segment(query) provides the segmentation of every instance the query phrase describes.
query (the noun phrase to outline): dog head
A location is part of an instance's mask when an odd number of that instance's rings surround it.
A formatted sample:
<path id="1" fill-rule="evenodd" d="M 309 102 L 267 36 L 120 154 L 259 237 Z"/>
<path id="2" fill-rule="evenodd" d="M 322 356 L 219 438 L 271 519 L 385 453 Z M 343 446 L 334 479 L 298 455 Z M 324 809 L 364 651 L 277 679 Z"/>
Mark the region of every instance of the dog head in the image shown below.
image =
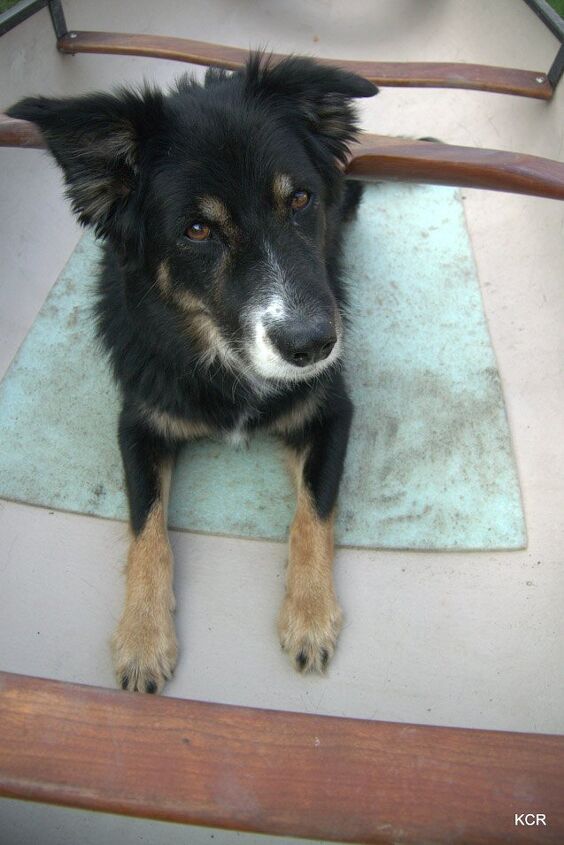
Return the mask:
<path id="1" fill-rule="evenodd" d="M 374 95 L 377 90 L 370 82 L 343 70 L 292 57 L 275 64 L 256 54 L 241 72 L 209 71 L 204 86 L 184 77 L 168 95 L 149 88 L 60 100 L 30 97 L 8 111 L 9 115 L 37 123 L 65 176 L 67 192 L 80 221 L 111 241 L 127 273 L 127 302 L 140 313 L 151 309 L 183 328 L 186 339 L 206 361 L 219 358 L 224 365 L 270 384 L 293 382 L 313 377 L 338 359 L 341 346 L 340 290 L 331 276 L 331 259 L 338 254 L 342 166 L 357 128 L 350 99 Z"/>

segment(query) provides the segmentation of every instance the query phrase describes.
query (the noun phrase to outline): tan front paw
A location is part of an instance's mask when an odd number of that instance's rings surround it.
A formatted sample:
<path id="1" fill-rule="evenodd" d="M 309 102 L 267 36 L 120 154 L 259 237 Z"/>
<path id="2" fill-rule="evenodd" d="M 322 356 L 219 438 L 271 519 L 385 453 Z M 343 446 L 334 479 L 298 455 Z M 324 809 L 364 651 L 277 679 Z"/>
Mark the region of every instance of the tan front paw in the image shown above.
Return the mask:
<path id="1" fill-rule="evenodd" d="M 163 613 L 160 619 L 152 615 L 149 620 L 145 615 L 134 615 L 126 611 L 123 616 L 114 635 L 112 643 L 115 670 L 118 682 L 122 689 L 150 693 L 161 692 L 167 680 L 172 676 L 177 660 L 177 642 L 172 614 L 167 611 Z"/>
<path id="2" fill-rule="evenodd" d="M 287 595 L 282 606 L 278 623 L 278 629 L 282 648 L 290 657 L 295 668 L 301 672 L 324 672 L 335 650 L 337 640 L 342 624 L 342 612 L 335 598 L 331 596 L 322 600 L 303 598 L 297 599 Z"/>

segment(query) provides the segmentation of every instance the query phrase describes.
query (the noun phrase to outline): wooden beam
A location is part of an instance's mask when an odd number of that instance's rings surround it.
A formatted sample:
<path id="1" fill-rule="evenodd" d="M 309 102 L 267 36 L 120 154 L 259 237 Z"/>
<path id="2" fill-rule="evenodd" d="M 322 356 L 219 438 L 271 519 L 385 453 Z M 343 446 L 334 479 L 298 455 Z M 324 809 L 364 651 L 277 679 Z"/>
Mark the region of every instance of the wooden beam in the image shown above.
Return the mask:
<path id="1" fill-rule="evenodd" d="M 564 200 L 564 163 L 533 156 L 495 150 L 479 149 L 398 138 L 365 134 L 360 142 L 352 146 L 346 173 L 349 178 L 367 181 L 404 181 L 478 188 L 518 193 Z M 28 122 L 13 119 L 0 114 L 0 146 L 40 148 L 45 146 L 40 131 Z"/>
<path id="2" fill-rule="evenodd" d="M 40 131 L 35 125 L 27 121 L 19 120 L 11 118 L 0 112 L 0 147 L 18 147 L 27 148 L 44 149 L 46 146 Z"/>
<path id="3" fill-rule="evenodd" d="M 564 737 L 400 724 L 264 710 L 135 694 L 0 673 L 0 795 L 122 814 L 222 828 L 363 843 L 458 843 L 466 845 L 513 842 L 559 845 L 564 841 Z M 543 814 L 547 825 L 516 824 L 514 814 Z"/>
<path id="4" fill-rule="evenodd" d="M 346 170 L 347 177 L 364 181 L 402 181 L 487 189 L 564 200 L 564 163 L 530 155 L 489 149 L 482 149 L 421 141 L 408 140 L 367 134 L 362 136 L 361 141 L 351 146 L 351 154 Z"/>
<path id="5" fill-rule="evenodd" d="M 522 96 L 545 100 L 552 98 L 553 90 L 545 72 L 463 63 L 427 63 L 423 62 L 407 63 L 358 61 L 317 58 L 320 63 L 339 66 L 364 76 L 377 85 L 396 87 L 422 87 L 467 89 Z M 247 50 L 176 37 L 88 31 L 73 31 L 60 38 L 57 43 L 59 51 L 70 54 L 89 53 L 132 55 L 161 58 L 201 65 L 238 69 L 244 65 L 250 54 Z M 272 54 L 274 62 L 285 57 L 280 54 Z"/>

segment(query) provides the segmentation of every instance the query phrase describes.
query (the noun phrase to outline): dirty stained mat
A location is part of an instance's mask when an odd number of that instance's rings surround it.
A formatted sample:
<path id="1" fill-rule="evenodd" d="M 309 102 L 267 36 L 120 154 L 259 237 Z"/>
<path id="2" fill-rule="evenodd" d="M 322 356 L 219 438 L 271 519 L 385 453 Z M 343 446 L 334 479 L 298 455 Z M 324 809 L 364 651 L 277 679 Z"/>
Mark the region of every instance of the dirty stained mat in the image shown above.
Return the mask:
<path id="1" fill-rule="evenodd" d="M 367 187 L 357 219 L 348 231 L 345 263 L 350 280 L 352 321 L 347 348 L 347 376 L 356 410 L 336 528 L 340 545 L 429 550 L 522 548 L 526 540 L 520 493 L 497 367 L 485 323 L 478 281 L 458 191 L 449 188 L 391 184 Z M 94 344 L 91 308 L 99 245 L 87 234 L 75 249 L 0 387 L 0 497 L 48 507 L 124 520 L 128 515 L 115 432 L 119 403 L 105 363 Z M 284 540 L 296 503 L 277 440 L 257 435 L 248 448 L 238 451 L 228 444 L 204 441 L 184 447 L 176 470 L 170 506 L 170 527 L 207 533 Z"/>

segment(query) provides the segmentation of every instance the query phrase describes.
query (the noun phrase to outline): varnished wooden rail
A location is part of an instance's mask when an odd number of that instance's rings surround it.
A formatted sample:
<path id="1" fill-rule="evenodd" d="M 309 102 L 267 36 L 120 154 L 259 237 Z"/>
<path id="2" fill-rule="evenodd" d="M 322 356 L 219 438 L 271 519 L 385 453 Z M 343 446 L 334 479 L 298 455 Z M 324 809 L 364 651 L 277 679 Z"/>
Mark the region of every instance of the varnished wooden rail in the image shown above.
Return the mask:
<path id="1" fill-rule="evenodd" d="M 346 171 L 347 177 L 362 180 L 405 181 L 486 189 L 564 200 L 564 163 L 526 154 L 487 149 L 483 149 L 421 141 L 415 141 L 367 134 L 362 136 L 360 143 L 353 145 Z"/>
<path id="2" fill-rule="evenodd" d="M 367 181 L 394 180 L 478 188 L 519 193 L 564 200 L 564 163 L 533 156 L 495 150 L 480 149 L 365 134 L 360 142 L 353 145 L 346 171 L 348 177 Z M 40 148 L 45 146 L 39 130 L 31 124 L 0 115 L 0 146 Z"/>
<path id="3" fill-rule="evenodd" d="M 46 146 L 40 131 L 35 125 L 27 121 L 13 119 L 0 112 L 0 147 L 16 147 L 42 149 Z"/>
<path id="4" fill-rule="evenodd" d="M 319 58 L 320 63 L 340 66 L 363 76 L 378 85 L 396 87 L 422 87 L 467 89 L 522 96 L 545 100 L 552 98 L 553 90 L 545 72 L 463 63 L 428 63 L 422 62 L 408 63 L 338 60 Z M 58 50 L 68 54 L 85 53 L 119 54 L 161 58 L 194 64 L 234 69 L 242 67 L 248 58 L 247 50 L 176 37 L 88 31 L 72 31 L 57 40 Z M 272 54 L 273 62 L 284 57 L 278 54 Z"/>
<path id="5" fill-rule="evenodd" d="M 518 842 L 562 845 L 564 838 L 564 736 L 459 729 L 337 718 L 147 696 L 0 673 L 0 795 L 122 814 L 231 829 L 361 843 L 453 843 L 475 845 Z M 525 814 L 544 816 L 547 825 L 525 825 Z"/>

